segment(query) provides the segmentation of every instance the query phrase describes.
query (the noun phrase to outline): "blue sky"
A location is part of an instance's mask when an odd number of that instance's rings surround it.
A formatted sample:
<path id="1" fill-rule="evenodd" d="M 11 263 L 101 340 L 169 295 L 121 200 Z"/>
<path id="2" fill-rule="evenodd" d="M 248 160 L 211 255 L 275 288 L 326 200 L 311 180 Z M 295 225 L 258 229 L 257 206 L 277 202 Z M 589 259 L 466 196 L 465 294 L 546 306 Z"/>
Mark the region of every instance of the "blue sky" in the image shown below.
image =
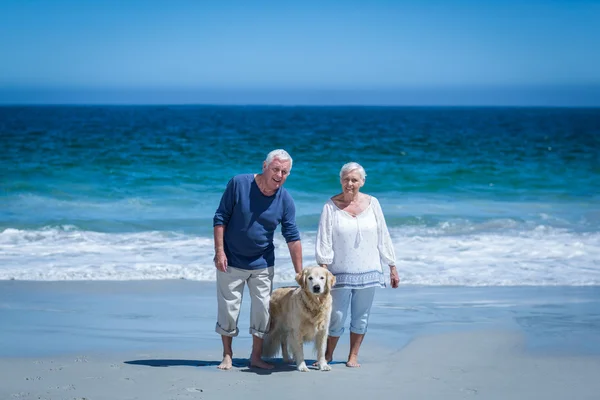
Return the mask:
<path id="1" fill-rule="evenodd" d="M 492 105 L 496 104 L 547 105 L 600 105 L 600 1 L 495 1 L 435 1 L 371 0 L 240 1 L 68 0 L 0 0 L 0 103 L 54 102 L 95 103 L 192 103 L 369 104 Z"/>

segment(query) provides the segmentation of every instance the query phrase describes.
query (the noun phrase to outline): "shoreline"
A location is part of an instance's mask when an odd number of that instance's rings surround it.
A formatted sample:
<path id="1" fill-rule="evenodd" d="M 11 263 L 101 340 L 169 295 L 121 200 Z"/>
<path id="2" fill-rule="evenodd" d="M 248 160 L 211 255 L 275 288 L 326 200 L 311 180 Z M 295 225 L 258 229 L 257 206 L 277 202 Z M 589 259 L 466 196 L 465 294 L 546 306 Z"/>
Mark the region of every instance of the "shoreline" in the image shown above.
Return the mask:
<path id="1" fill-rule="evenodd" d="M 150 348 L 170 350 L 199 349 L 220 345 L 219 337 L 214 331 L 216 312 L 215 283 L 184 280 L 142 280 L 136 281 L 0 281 L 0 319 L 4 326 L 0 348 L 0 357 L 34 355 L 63 354 L 97 349 L 102 351 Z M 529 351 L 557 353 L 600 354 L 600 321 L 595 310 L 600 309 L 600 287 L 546 286 L 500 287 L 402 286 L 397 289 L 386 288 L 377 291 L 369 324 L 369 337 L 376 336 L 382 344 L 406 343 L 418 335 L 484 329 L 520 332 L 526 336 Z M 250 301 L 243 301 L 239 324 L 240 334 L 235 342 L 250 343 L 248 331 Z M 287 285 L 279 282 L 274 287 Z"/>

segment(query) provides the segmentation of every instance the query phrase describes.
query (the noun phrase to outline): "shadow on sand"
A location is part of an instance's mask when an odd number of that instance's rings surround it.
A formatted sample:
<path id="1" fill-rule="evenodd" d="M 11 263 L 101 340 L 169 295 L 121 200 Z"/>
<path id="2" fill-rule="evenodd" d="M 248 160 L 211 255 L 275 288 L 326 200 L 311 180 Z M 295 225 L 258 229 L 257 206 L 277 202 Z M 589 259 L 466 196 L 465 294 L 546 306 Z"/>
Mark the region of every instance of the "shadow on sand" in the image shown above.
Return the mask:
<path id="1" fill-rule="evenodd" d="M 124 361 L 125 364 L 146 366 L 153 367 L 163 367 L 182 366 L 197 367 L 218 366 L 221 361 L 188 360 L 182 359 L 146 359 L 144 360 L 138 360 Z M 233 358 L 233 367 L 240 368 L 247 367 L 249 360 L 247 359 Z"/>
<path id="2" fill-rule="evenodd" d="M 151 367 L 172 367 L 176 366 L 199 367 L 215 367 L 219 365 L 221 361 L 190 360 L 182 359 L 148 359 L 144 360 L 136 360 L 124 361 L 125 364 L 146 366 Z M 249 359 L 245 358 L 233 358 L 233 368 L 241 368 L 241 372 L 249 372 L 261 375 L 268 375 L 275 372 L 284 372 L 295 371 L 296 369 L 295 365 L 284 363 L 282 358 L 266 360 L 270 363 L 274 365 L 274 369 L 268 370 L 262 369 L 249 366 Z M 317 370 L 312 365 L 315 360 L 306 360 L 306 364 L 312 369 Z M 332 361 L 329 365 L 344 364 L 343 362 Z"/>

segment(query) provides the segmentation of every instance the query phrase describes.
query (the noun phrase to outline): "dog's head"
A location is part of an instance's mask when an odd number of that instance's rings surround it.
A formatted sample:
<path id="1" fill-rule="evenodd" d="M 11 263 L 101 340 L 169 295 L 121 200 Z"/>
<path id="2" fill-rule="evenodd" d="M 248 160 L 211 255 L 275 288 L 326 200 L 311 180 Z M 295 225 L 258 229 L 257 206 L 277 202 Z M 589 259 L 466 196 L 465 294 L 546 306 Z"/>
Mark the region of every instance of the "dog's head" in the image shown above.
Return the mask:
<path id="1" fill-rule="evenodd" d="M 317 266 L 306 268 L 296 275 L 296 280 L 302 289 L 314 295 L 328 294 L 335 283 L 335 276 L 325 268 Z"/>

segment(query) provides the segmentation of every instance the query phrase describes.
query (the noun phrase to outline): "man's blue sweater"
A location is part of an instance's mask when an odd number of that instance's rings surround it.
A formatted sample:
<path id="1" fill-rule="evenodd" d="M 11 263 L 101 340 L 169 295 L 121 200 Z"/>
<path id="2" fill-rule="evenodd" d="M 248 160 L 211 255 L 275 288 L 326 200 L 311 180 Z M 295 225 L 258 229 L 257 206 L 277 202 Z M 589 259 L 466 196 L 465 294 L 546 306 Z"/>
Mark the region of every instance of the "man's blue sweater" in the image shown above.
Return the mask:
<path id="1" fill-rule="evenodd" d="M 249 270 L 259 269 L 273 266 L 275 260 L 273 240 L 275 229 L 281 222 L 281 231 L 287 243 L 301 239 L 295 222 L 295 206 L 291 195 L 281 186 L 273 196 L 266 196 L 262 193 L 255 182 L 253 174 L 236 175 L 229 181 L 213 220 L 213 226 L 225 225 L 224 240 L 224 248 L 229 266 Z"/>

